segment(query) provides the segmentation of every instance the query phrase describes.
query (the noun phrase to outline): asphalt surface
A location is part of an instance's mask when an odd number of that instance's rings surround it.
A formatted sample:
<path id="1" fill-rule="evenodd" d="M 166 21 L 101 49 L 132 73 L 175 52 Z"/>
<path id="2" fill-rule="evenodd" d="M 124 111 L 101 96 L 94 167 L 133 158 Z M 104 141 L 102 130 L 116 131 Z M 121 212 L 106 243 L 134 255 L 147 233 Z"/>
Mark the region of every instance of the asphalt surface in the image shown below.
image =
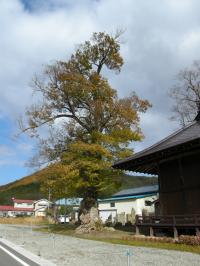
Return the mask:
<path id="1" fill-rule="evenodd" d="M 0 266 L 35 266 L 40 266 L 40 265 L 34 262 L 22 255 L 17 252 L 11 248 L 1 242 L 0 243 Z M 11 255 L 7 253 L 4 249 L 5 249 L 19 259 L 21 261 L 17 261 L 17 259 L 12 257 Z"/>

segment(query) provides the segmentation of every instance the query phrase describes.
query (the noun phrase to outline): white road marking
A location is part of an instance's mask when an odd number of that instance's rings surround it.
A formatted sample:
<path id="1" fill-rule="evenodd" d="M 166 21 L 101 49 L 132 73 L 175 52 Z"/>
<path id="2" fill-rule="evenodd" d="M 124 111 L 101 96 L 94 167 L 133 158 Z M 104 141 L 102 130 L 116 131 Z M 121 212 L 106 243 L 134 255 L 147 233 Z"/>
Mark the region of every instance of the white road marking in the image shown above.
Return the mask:
<path id="1" fill-rule="evenodd" d="M 16 256 L 8 250 L 0 245 L 0 249 L 1 249 L 16 260 L 17 261 L 24 266 L 30 266 L 30 264 L 28 264 Z"/>

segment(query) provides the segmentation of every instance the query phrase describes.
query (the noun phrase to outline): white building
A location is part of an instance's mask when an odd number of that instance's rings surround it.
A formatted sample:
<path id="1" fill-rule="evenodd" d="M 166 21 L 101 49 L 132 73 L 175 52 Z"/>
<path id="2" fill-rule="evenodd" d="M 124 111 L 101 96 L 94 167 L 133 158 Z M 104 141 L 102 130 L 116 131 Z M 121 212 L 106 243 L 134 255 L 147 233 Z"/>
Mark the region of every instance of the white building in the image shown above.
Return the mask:
<path id="1" fill-rule="evenodd" d="M 122 222 L 122 224 L 127 223 L 125 222 L 131 221 L 131 216 L 133 221 L 134 217 L 135 219 L 135 215 L 141 215 L 145 213 L 147 215 L 154 212 L 154 201 L 158 199 L 158 185 L 152 186 L 147 186 L 136 188 L 131 189 L 123 190 L 115 194 L 110 198 L 99 200 L 99 215 L 103 222 L 105 222 L 109 219 L 113 222 Z"/>
<path id="2" fill-rule="evenodd" d="M 14 204 L 14 208 L 18 208 L 33 209 L 34 207 L 34 200 L 18 199 L 12 198 Z"/>
<path id="3" fill-rule="evenodd" d="M 51 205 L 51 203 L 47 200 L 46 199 L 34 200 L 18 199 L 12 198 L 13 202 L 13 206 L 7 205 L 0 206 L 0 216 L 7 217 L 15 217 L 20 215 L 21 216 L 34 216 L 38 217 L 38 216 L 42 217 L 46 216 L 46 212 L 47 210 Z"/>
<path id="4" fill-rule="evenodd" d="M 78 215 L 80 204 L 83 198 L 64 198 L 60 199 L 56 201 L 56 205 L 59 207 L 64 206 L 71 206 L 73 208 L 73 212 L 70 214 L 70 218 L 73 220 L 78 221 Z"/>
<path id="5" fill-rule="evenodd" d="M 8 217 L 25 216 L 33 216 L 34 212 L 32 208 L 19 208 L 21 207 L 15 208 L 14 206 L 6 205 L 2 205 L 4 206 L 0 206 L 0 217 Z"/>
<path id="6" fill-rule="evenodd" d="M 50 202 L 46 199 L 41 199 L 39 200 L 34 202 L 34 212 L 36 217 L 45 217 L 48 209 L 51 207 L 51 202 Z"/>

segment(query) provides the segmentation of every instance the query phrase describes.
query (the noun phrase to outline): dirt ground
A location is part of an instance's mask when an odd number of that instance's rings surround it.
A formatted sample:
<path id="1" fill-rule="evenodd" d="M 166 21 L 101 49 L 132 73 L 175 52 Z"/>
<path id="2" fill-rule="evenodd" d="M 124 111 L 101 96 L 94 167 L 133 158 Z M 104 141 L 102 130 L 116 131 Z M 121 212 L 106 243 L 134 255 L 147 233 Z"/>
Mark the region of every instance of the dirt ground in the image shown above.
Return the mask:
<path id="1" fill-rule="evenodd" d="M 112 244 L 77 238 L 69 236 L 57 235 L 34 231 L 31 226 L 7 225 L 0 224 L 0 236 L 18 245 L 22 245 L 26 249 L 40 256 L 53 262 L 59 266 L 69 265 L 78 266 L 120 266 L 124 265 L 137 266 L 151 265 L 160 266 L 200 266 L 200 255 L 185 252 L 171 251 L 158 249 L 139 247 L 134 247 L 119 245 L 114 245 Z M 130 264 L 128 261 L 130 258 Z"/>

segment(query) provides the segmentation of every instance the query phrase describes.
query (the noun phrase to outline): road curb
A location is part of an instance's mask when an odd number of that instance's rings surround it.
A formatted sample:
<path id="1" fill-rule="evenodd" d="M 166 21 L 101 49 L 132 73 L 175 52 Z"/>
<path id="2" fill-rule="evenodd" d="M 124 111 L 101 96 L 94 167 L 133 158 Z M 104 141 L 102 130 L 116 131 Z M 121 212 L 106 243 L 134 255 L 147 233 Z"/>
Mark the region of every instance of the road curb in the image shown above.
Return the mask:
<path id="1" fill-rule="evenodd" d="M 22 246 L 19 246 L 11 242 L 6 239 L 1 238 L 0 241 L 0 243 L 2 243 L 6 245 L 14 250 L 25 257 L 40 265 L 41 266 L 57 266 L 56 264 L 52 263 L 52 262 L 42 258 L 21 247 Z"/>

